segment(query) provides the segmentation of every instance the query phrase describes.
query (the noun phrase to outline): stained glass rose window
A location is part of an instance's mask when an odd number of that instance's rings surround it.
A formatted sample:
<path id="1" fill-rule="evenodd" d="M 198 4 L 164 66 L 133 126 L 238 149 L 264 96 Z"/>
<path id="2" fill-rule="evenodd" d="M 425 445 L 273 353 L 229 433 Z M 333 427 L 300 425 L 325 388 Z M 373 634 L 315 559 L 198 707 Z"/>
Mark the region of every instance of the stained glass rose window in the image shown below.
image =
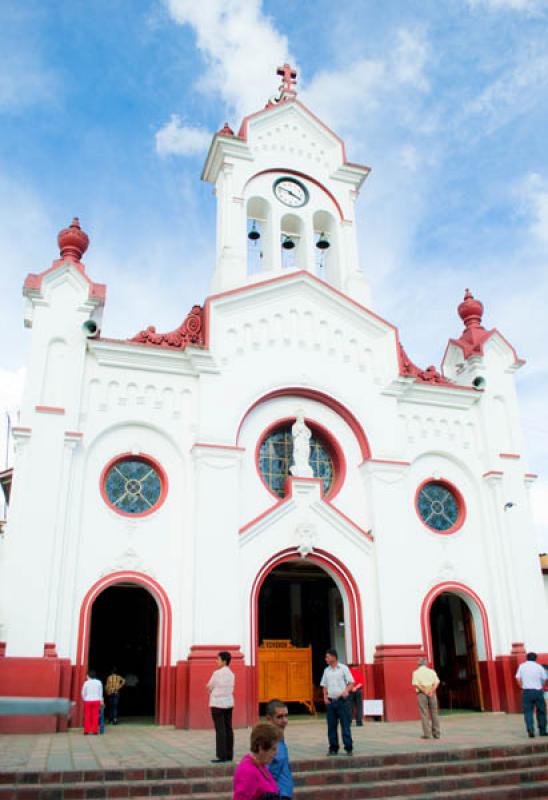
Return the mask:
<path id="1" fill-rule="evenodd" d="M 265 482 L 274 493 L 281 497 L 285 494 L 284 483 L 290 473 L 289 469 L 293 463 L 293 441 L 291 431 L 291 422 L 269 432 L 262 441 L 259 450 L 259 470 Z M 314 477 L 322 479 L 324 495 L 328 494 L 333 484 L 335 476 L 334 462 L 329 445 L 312 429 L 312 435 L 310 439 L 310 452 L 309 463 L 312 469 Z"/>
<path id="2" fill-rule="evenodd" d="M 461 520 L 462 512 L 462 500 L 456 491 L 443 482 L 437 481 L 428 481 L 420 488 L 417 498 L 417 510 L 423 522 L 434 531 L 447 532 L 455 528 Z"/>
<path id="3" fill-rule="evenodd" d="M 103 490 L 105 498 L 110 506 L 121 513 L 127 515 L 143 515 L 149 513 L 159 506 L 165 494 L 165 483 L 160 471 L 151 461 L 140 456 L 127 456 L 119 459 L 109 465 L 103 476 Z"/>

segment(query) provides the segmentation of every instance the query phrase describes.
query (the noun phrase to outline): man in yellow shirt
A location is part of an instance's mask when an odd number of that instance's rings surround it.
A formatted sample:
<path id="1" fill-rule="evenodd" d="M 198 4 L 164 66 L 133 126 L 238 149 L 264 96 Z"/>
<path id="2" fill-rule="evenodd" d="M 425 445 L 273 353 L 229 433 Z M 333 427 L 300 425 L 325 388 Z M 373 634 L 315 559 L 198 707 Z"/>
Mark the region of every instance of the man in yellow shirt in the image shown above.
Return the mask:
<path id="1" fill-rule="evenodd" d="M 107 702 L 109 717 L 109 722 L 116 725 L 118 722 L 118 712 L 119 692 L 126 682 L 124 678 L 117 674 L 116 668 L 114 667 L 105 682 L 105 691 Z"/>
<path id="2" fill-rule="evenodd" d="M 440 728 L 436 690 L 440 682 L 438 677 L 435 671 L 426 666 L 426 658 L 420 658 L 418 662 L 419 666 L 413 673 L 412 680 L 412 684 L 416 691 L 423 732 L 422 738 L 440 738 Z"/>

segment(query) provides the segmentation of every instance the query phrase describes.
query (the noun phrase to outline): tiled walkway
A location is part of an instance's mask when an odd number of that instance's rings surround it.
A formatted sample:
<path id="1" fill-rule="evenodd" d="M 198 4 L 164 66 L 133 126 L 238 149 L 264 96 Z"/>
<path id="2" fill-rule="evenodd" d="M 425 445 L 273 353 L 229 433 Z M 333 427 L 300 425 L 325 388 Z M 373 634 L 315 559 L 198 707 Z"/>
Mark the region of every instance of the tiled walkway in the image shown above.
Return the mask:
<path id="1" fill-rule="evenodd" d="M 188 731 L 149 725 L 121 724 L 116 727 L 108 727 L 104 736 L 83 736 L 81 729 L 66 733 L 33 735 L 0 735 L 0 771 L 55 771 L 207 765 L 214 754 L 214 731 Z M 356 754 L 382 754 L 439 749 L 443 750 L 464 748 L 470 746 L 519 744 L 528 741 L 521 715 L 485 714 L 455 714 L 442 718 L 442 738 L 438 740 L 421 740 L 419 722 L 380 723 L 368 722 L 361 728 L 352 727 Z M 325 719 L 299 718 L 290 721 L 286 736 L 292 760 L 305 759 L 325 755 L 327 744 Z M 236 761 L 248 750 L 249 730 L 236 730 Z"/>

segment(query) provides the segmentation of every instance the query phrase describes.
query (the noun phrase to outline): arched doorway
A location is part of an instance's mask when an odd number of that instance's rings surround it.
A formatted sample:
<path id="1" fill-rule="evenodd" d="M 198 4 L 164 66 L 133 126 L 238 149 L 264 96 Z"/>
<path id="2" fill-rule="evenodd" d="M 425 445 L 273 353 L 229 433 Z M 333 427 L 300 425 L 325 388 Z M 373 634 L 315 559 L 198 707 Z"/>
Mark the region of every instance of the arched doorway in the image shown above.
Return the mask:
<path id="1" fill-rule="evenodd" d="M 274 566 L 264 579 L 258 597 L 257 620 L 257 633 L 260 699 L 262 686 L 267 683 L 269 696 L 283 695 L 287 690 L 287 677 L 284 664 L 284 652 L 288 658 L 295 659 L 291 649 L 284 651 L 284 643 L 293 648 L 298 648 L 305 662 L 309 658 L 314 704 L 322 704 L 322 695 L 319 684 L 325 667 L 325 650 L 331 647 L 337 649 L 341 661 L 346 661 L 350 649 L 346 634 L 345 606 L 341 592 L 332 576 L 318 564 L 307 559 L 295 558 Z M 276 647 L 280 643 L 275 662 L 264 663 L 267 649 Z M 304 661 L 287 665 L 287 670 L 306 670 Z"/>
<path id="2" fill-rule="evenodd" d="M 446 591 L 437 595 L 430 606 L 429 619 L 433 665 L 440 679 L 440 686 L 438 696 L 441 708 L 458 709 L 483 710 L 484 706 L 480 676 L 476 630 L 473 614 L 465 600 L 455 592 Z"/>
<path id="3" fill-rule="evenodd" d="M 96 671 L 98 678 L 104 682 L 113 667 L 126 679 L 126 685 L 121 692 L 119 713 L 121 718 L 136 717 L 154 717 L 156 712 L 156 686 L 158 638 L 158 605 L 148 590 L 134 583 L 120 583 L 103 589 L 92 605 L 88 657 L 88 666 Z"/>

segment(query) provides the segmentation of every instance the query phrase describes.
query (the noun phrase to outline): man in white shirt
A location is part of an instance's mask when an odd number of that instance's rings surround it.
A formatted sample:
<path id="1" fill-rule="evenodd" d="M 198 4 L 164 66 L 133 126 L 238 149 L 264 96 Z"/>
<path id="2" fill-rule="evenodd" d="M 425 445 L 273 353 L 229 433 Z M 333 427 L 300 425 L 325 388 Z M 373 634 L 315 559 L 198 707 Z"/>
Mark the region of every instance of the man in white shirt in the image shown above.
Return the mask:
<path id="1" fill-rule="evenodd" d="M 536 662 L 537 654 L 531 651 L 527 656 L 527 660 L 519 665 L 515 678 L 522 691 L 522 707 L 527 731 L 530 738 L 534 738 L 535 734 L 534 725 L 534 709 L 536 709 L 537 722 L 540 736 L 547 736 L 547 730 L 546 707 L 544 697 L 544 687 L 546 678 L 544 668 Z"/>
<path id="2" fill-rule="evenodd" d="M 333 756 L 337 755 L 339 748 L 338 724 L 340 721 L 344 748 L 348 756 L 353 754 L 353 743 L 350 730 L 351 712 L 348 698 L 353 686 L 353 679 L 348 667 L 338 662 L 337 650 L 331 649 L 326 651 L 325 659 L 327 666 L 323 674 L 320 684 L 323 688 L 324 702 L 326 706 L 329 748 L 328 755 Z"/>
<path id="3" fill-rule="evenodd" d="M 87 676 L 87 680 L 84 682 L 81 695 L 84 702 L 84 735 L 92 734 L 97 735 L 99 732 L 99 722 L 100 708 L 103 703 L 103 686 L 101 681 L 96 678 L 96 674 L 93 670 L 89 670 Z"/>
<path id="4" fill-rule="evenodd" d="M 422 738 L 427 739 L 432 737 L 436 738 L 440 738 L 440 725 L 438 711 L 438 706 L 436 692 L 440 682 L 436 672 L 428 667 L 425 658 L 421 657 L 418 662 L 418 668 L 413 672 L 412 679 L 412 685 L 416 691 L 422 727 Z"/>

